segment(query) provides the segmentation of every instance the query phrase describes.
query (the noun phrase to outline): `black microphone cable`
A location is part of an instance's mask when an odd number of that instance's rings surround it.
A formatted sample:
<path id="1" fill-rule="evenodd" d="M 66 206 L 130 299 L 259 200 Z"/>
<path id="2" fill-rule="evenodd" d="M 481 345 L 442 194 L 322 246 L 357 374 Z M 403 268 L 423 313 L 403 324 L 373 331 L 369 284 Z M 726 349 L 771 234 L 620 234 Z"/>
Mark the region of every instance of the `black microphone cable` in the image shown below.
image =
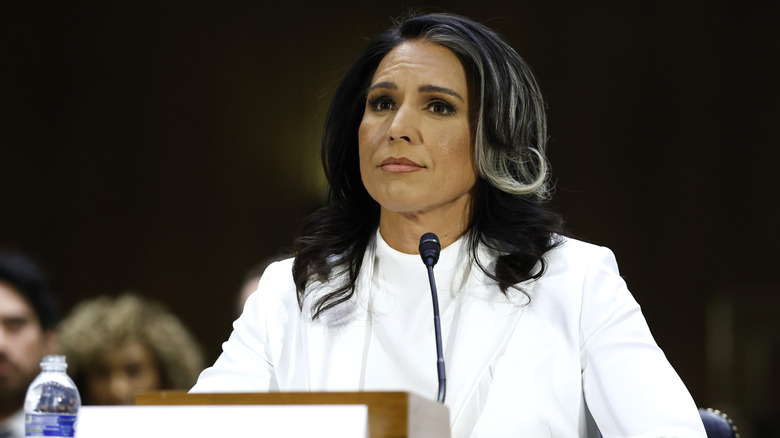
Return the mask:
<path id="1" fill-rule="evenodd" d="M 433 233 L 428 232 L 420 238 L 419 251 L 422 259 L 427 268 L 433 302 L 434 326 L 436 342 L 437 356 L 437 368 L 439 384 L 437 402 L 444 403 L 446 392 L 446 380 L 443 353 L 438 298 L 433 269 L 438 260 L 441 249 L 440 243 L 438 237 Z"/>

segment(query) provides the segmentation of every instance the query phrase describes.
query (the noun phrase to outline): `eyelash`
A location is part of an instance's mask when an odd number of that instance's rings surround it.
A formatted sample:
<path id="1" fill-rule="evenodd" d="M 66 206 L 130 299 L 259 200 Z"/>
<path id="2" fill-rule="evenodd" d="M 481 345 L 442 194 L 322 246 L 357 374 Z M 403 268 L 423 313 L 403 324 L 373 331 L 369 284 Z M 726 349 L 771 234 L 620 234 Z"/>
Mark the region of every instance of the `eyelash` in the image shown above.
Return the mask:
<path id="1" fill-rule="evenodd" d="M 441 105 L 444 112 L 433 112 L 433 114 L 444 116 L 450 116 L 455 114 L 456 110 L 455 106 L 441 99 L 434 99 L 426 105 L 426 110 L 430 110 L 434 105 Z M 395 105 L 394 102 L 388 96 L 376 96 L 368 99 L 367 106 L 373 110 L 378 112 L 387 110 L 387 109 L 378 108 L 380 104 L 389 103 L 394 109 Z"/>

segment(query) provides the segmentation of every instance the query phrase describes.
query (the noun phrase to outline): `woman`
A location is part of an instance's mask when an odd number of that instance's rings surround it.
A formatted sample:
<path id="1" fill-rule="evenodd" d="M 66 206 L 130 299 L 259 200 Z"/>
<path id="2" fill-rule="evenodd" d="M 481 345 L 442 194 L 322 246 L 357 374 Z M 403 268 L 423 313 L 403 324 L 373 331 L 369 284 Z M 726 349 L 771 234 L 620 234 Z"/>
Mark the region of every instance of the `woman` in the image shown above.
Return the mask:
<path id="1" fill-rule="evenodd" d="M 525 62 L 490 29 L 463 18 L 444 13 L 406 19 L 375 40 L 345 76 L 331 104 L 323 137 L 323 163 L 330 186 L 329 204 L 307 219 L 296 242 L 296 259 L 270 265 L 215 365 L 202 373 L 193 392 L 406 390 L 432 397 L 436 392 L 435 348 L 426 269 L 416 254 L 421 234 L 436 232 L 443 248 L 436 269 L 448 381 L 447 396 L 453 436 L 585 436 L 590 411 L 604 436 L 705 436 L 690 395 L 653 340 L 637 305 L 626 288 L 609 250 L 562 237 L 559 218 L 542 207 L 548 192 L 544 151 L 546 136 L 544 105 L 537 86 Z"/>
<path id="2" fill-rule="evenodd" d="M 118 297 L 101 296 L 79 304 L 62 324 L 60 330 L 63 351 L 67 358 L 69 366 L 68 371 L 79 389 L 84 405 L 133 405 L 137 393 L 169 389 L 185 389 L 191 386 L 202 367 L 202 358 L 199 346 L 178 318 L 158 303 L 129 292 Z"/>

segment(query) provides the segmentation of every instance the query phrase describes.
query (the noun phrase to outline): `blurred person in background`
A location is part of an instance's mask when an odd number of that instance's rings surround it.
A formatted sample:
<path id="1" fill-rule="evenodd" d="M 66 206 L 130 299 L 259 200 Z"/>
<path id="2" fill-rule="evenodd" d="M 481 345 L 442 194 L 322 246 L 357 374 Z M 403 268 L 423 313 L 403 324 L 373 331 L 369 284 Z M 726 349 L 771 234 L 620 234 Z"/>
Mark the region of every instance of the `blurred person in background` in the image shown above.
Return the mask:
<path id="1" fill-rule="evenodd" d="M 58 305 L 52 294 L 45 274 L 31 259 L 21 253 L 10 251 L 0 251 L 0 438 L 21 438 L 25 436 L 25 428 L 23 406 L 28 386 L 40 371 L 40 363 L 43 355 L 56 353 L 57 343 L 56 326 L 59 321 Z"/>
<path id="2" fill-rule="evenodd" d="M 85 301 L 76 306 L 63 322 L 59 330 L 63 352 L 68 357 L 69 373 L 79 388 L 85 405 L 133 405 L 137 394 L 150 391 L 187 389 L 192 385 L 203 366 L 203 360 L 200 347 L 181 321 L 161 304 L 133 293 L 126 293 L 116 297 L 102 296 Z"/>

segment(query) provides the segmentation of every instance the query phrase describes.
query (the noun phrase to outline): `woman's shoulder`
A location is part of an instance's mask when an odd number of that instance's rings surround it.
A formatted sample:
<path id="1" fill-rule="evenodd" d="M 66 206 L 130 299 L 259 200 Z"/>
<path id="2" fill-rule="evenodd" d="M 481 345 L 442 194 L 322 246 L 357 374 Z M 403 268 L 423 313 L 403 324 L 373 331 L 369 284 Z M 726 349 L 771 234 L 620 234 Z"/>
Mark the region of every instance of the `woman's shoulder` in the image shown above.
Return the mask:
<path id="1" fill-rule="evenodd" d="M 276 280 L 281 280 L 289 277 L 290 282 L 292 279 L 292 269 L 294 258 L 290 257 L 285 259 L 280 260 L 270 263 L 263 273 L 263 277 L 269 276 Z"/>
<path id="2" fill-rule="evenodd" d="M 586 295 L 590 295 L 606 287 L 613 289 L 618 288 L 625 288 L 625 284 L 620 274 L 614 254 L 609 248 L 570 237 L 561 237 L 557 246 L 545 254 L 545 273 L 532 285 L 537 294 L 555 296 L 576 302 Z"/>
<path id="3" fill-rule="evenodd" d="M 614 253 L 607 247 L 587 242 L 576 238 L 563 236 L 556 236 L 559 244 L 545 255 L 545 259 L 548 264 L 548 270 L 572 270 L 576 272 L 602 265 L 611 270 L 617 271 L 617 265 Z"/>
<path id="4" fill-rule="evenodd" d="M 547 309 L 556 314 L 568 315 L 572 327 L 579 327 L 589 332 L 620 309 L 627 308 L 634 309 L 637 305 L 619 272 L 615 257 L 609 248 L 573 238 L 561 238 L 559 245 L 545 254 L 546 269 L 543 275 L 530 285 L 531 305 L 538 309 Z"/>
<path id="5" fill-rule="evenodd" d="M 555 238 L 560 244 L 553 250 L 562 250 L 572 254 L 584 254 L 605 251 L 603 250 L 609 251 L 609 249 L 605 246 L 593 243 L 573 237 L 562 235 L 556 235 Z"/>
<path id="6" fill-rule="evenodd" d="M 297 302 L 296 289 L 292 273 L 293 257 L 271 263 L 267 266 L 260 279 L 256 292 L 252 294 L 256 301 L 267 303 L 270 302 Z"/>

